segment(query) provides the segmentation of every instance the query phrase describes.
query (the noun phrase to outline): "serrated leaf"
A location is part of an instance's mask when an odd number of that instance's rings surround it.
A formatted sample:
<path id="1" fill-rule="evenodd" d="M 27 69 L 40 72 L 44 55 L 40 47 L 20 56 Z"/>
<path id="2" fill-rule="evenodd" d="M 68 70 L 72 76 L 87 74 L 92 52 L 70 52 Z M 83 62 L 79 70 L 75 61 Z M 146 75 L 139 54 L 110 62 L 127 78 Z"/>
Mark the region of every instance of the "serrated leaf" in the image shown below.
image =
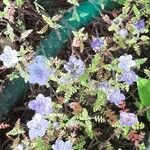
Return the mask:
<path id="1" fill-rule="evenodd" d="M 146 69 L 144 69 L 145 74 L 147 75 L 150 80 L 150 70 Z"/>
<path id="2" fill-rule="evenodd" d="M 150 106 L 150 80 L 149 79 L 139 78 L 137 82 L 138 92 L 141 102 L 142 105 L 145 106 Z"/>
<path id="3" fill-rule="evenodd" d="M 134 13 L 137 19 L 141 18 L 140 17 L 140 12 L 137 7 L 138 6 L 134 5 L 133 8 Z"/>
<path id="4" fill-rule="evenodd" d="M 138 59 L 134 62 L 136 62 L 136 66 L 139 70 L 141 68 L 139 67 L 147 61 L 147 58 L 141 58 L 143 59 Z"/>
<path id="5" fill-rule="evenodd" d="M 25 39 L 32 33 L 33 29 L 28 30 L 24 31 L 21 35 L 21 39 Z"/>
<path id="6" fill-rule="evenodd" d="M 139 38 L 143 41 L 148 41 L 150 38 L 147 36 L 143 35 Z"/>
<path id="7" fill-rule="evenodd" d="M 37 31 L 38 34 L 44 34 L 48 29 L 49 25 L 45 25 L 41 30 Z"/>

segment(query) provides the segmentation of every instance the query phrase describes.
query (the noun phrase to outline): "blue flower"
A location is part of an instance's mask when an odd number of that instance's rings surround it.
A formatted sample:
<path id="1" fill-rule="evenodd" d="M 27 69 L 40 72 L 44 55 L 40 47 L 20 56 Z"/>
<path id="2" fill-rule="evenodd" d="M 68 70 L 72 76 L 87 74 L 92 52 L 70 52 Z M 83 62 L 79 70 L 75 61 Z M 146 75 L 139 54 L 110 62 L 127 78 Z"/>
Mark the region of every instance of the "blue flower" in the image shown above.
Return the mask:
<path id="1" fill-rule="evenodd" d="M 102 49 L 104 46 L 104 41 L 100 38 L 93 38 L 92 43 L 91 41 L 91 45 L 92 49 L 96 52 L 101 50 L 99 49 Z"/>
<path id="2" fill-rule="evenodd" d="M 132 55 L 124 55 L 119 57 L 119 62 L 118 67 L 124 71 L 130 71 L 130 70 L 133 66 L 134 68 L 136 64 L 134 60 L 132 60 Z"/>
<path id="3" fill-rule="evenodd" d="M 54 145 L 52 145 L 52 149 L 55 150 L 73 150 L 72 146 L 73 144 L 69 141 L 64 141 L 66 142 L 62 141 L 64 140 L 58 139 L 56 140 Z"/>
<path id="4" fill-rule="evenodd" d="M 3 63 L 4 67 L 9 68 L 14 67 L 19 60 L 18 59 L 18 53 L 15 49 L 14 51 L 10 46 L 5 46 L 3 53 L 0 55 L 0 60 L 4 62 Z"/>
<path id="5" fill-rule="evenodd" d="M 144 19 L 137 21 L 134 25 L 137 31 L 140 31 L 145 28 L 145 24 Z"/>
<path id="6" fill-rule="evenodd" d="M 102 90 L 106 95 L 107 95 L 110 90 L 111 86 L 110 85 L 107 81 L 105 81 L 101 82 L 98 86 L 98 89 Z"/>
<path id="7" fill-rule="evenodd" d="M 34 109 L 36 113 L 39 113 L 43 115 L 45 114 L 49 114 L 52 113 L 53 109 L 52 111 L 52 102 L 50 97 L 44 97 L 44 95 L 40 94 L 36 97 L 36 100 L 33 100 L 28 103 L 29 108 L 33 109 L 33 111 Z"/>
<path id="8" fill-rule="evenodd" d="M 120 36 L 124 37 L 128 36 L 128 30 L 125 28 L 123 28 L 119 30 L 118 33 Z"/>
<path id="9" fill-rule="evenodd" d="M 111 91 L 108 97 L 108 100 L 112 103 L 113 103 L 118 106 L 121 102 L 123 100 L 125 100 L 125 95 L 121 93 L 119 89 L 115 89 Z"/>
<path id="10" fill-rule="evenodd" d="M 120 112 L 120 120 L 119 121 L 121 125 L 125 126 L 129 126 L 129 127 L 137 123 L 138 121 L 138 120 L 137 116 L 133 113 L 122 112 L 124 111 Z"/>
<path id="11" fill-rule="evenodd" d="M 39 136 L 39 137 L 43 137 L 44 136 L 46 132 L 46 128 L 48 127 L 48 121 L 44 119 L 42 115 L 40 114 L 35 114 L 31 121 L 27 122 L 27 126 L 29 129 L 29 135 L 30 139 L 33 139 Z"/>
<path id="12" fill-rule="evenodd" d="M 76 78 L 80 76 L 84 73 L 85 68 L 85 64 L 84 63 L 81 59 L 77 59 L 73 54 L 69 59 L 69 63 L 68 61 L 64 66 L 65 70 L 69 72 L 68 73 L 73 77 L 71 78 Z"/>
<path id="13" fill-rule="evenodd" d="M 46 64 L 45 59 L 43 56 L 37 56 L 33 61 L 33 62 L 28 65 L 27 70 L 28 68 L 29 77 L 29 81 L 31 84 L 35 84 L 37 83 L 42 86 L 42 85 L 46 85 L 47 82 L 49 78 L 50 77 L 54 75 L 54 69 L 50 68 L 48 68 Z"/>
<path id="14" fill-rule="evenodd" d="M 123 73 L 120 77 L 119 75 L 119 80 L 122 81 L 124 81 L 126 84 L 131 85 L 132 83 L 137 81 L 138 77 L 135 73 L 134 71 L 129 71 L 127 72 L 123 72 Z"/>

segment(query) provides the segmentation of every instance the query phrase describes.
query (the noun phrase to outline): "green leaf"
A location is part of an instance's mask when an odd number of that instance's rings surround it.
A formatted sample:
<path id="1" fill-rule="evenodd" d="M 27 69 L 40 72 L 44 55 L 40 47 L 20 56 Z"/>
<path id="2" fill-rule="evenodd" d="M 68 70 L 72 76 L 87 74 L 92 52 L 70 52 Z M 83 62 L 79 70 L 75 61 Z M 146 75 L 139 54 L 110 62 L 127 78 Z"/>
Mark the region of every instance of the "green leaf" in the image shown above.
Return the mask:
<path id="1" fill-rule="evenodd" d="M 140 68 L 140 66 L 144 64 L 147 60 L 147 58 L 143 58 L 135 60 L 136 64 L 136 66 L 139 70 Z"/>
<path id="2" fill-rule="evenodd" d="M 21 34 L 21 39 L 25 39 L 32 33 L 33 29 L 29 29 L 31 30 L 27 30 L 22 33 Z"/>
<path id="3" fill-rule="evenodd" d="M 8 0 L 3 0 L 3 2 L 6 6 L 10 5 L 10 1 Z"/>
<path id="4" fill-rule="evenodd" d="M 117 3 L 120 3 L 118 4 L 123 5 L 125 1 L 126 0 L 118 0 Z"/>
<path id="5" fill-rule="evenodd" d="M 142 104 L 144 106 L 149 106 L 150 104 L 150 80 L 149 79 L 139 78 L 137 82 L 138 89 L 138 93 Z"/>
<path id="6" fill-rule="evenodd" d="M 149 122 L 150 122 L 150 110 L 148 110 L 147 112 L 146 110 L 146 115 Z"/>
<path id="7" fill-rule="evenodd" d="M 21 7 L 23 5 L 24 1 L 25 0 L 16 0 L 16 2 L 15 2 L 18 7 Z"/>
<path id="8" fill-rule="evenodd" d="M 140 17 L 140 12 L 135 4 L 133 7 L 134 14 L 135 14 L 137 19 L 141 18 Z"/>

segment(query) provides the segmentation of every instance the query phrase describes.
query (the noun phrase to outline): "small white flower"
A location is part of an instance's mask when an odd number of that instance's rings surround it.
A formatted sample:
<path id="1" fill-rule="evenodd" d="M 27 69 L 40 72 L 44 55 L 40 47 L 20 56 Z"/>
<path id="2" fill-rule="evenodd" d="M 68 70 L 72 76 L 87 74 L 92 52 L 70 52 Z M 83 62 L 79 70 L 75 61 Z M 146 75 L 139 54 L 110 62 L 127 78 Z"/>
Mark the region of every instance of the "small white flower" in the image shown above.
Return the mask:
<path id="1" fill-rule="evenodd" d="M 15 50 L 14 50 L 9 46 L 5 46 L 3 53 L 0 55 L 0 60 L 3 61 L 3 65 L 7 68 L 14 67 L 15 65 L 18 61 L 18 57 L 16 56 L 18 56 L 18 52 Z"/>

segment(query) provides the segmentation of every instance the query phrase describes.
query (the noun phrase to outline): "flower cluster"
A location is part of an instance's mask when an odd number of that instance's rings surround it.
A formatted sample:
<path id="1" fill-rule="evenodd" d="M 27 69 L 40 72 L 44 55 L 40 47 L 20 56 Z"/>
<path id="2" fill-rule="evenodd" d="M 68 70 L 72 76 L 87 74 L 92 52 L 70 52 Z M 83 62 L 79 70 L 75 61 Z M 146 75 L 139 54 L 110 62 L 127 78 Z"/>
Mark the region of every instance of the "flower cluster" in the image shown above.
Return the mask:
<path id="1" fill-rule="evenodd" d="M 125 95 L 122 93 L 121 93 L 119 89 L 114 89 L 110 92 L 108 100 L 118 106 L 121 102 L 123 100 L 125 100 Z"/>
<path id="2" fill-rule="evenodd" d="M 145 24 L 144 19 L 137 21 L 134 25 L 135 29 L 139 32 L 143 30 L 145 28 Z"/>
<path id="3" fill-rule="evenodd" d="M 36 56 L 36 57 L 33 61 L 33 62 L 28 65 L 27 70 L 28 68 L 29 78 L 29 82 L 32 84 L 38 83 L 40 85 L 46 85 L 47 82 L 50 77 L 54 75 L 54 69 L 52 68 L 48 68 L 46 64 L 46 61 L 44 56 Z"/>
<path id="4" fill-rule="evenodd" d="M 56 140 L 54 145 L 52 145 L 52 149 L 55 150 L 73 150 L 72 145 L 73 144 L 69 141 L 65 141 L 65 142 L 62 140 L 58 139 Z"/>
<path id="5" fill-rule="evenodd" d="M 36 100 L 33 100 L 28 103 L 28 107 L 32 109 L 33 111 L 34 109 L 36 113 L 39 113 L 43 115 L 47 114 L 45 115 L 52 113 L 53 109 L 52 111 L 52 102 L 50 97 L 44 97 L 44 95 L 43 94 L 39 94 L 36 98 Z"/>
<path id="6" fill-rule="evenodd" d="M 39 137 L 43 137 L 45 134 L 46 130 L 48 126 L 48 121 L 44 119 L 42 115 L 37 113 L 36 113 L 32 119 L 31 121 L 27 122 L 27 126 L 29 129 L 29 135 L 30 139 L 33 139 L 39 136 Z"/>
<path id="7" fill-rule="evenodd" d="M 14 51 L 10 46 L 5 46 L 5 47 L 2 54 L 0 56 L 0 60 L 4 62 L 3 63 L 4 67 L 9 68 L 14 67 L 19 60 L 18 57 L 18 53 L 15 49 Z"/>
<path id="8" fill-rule="evenodd" d="M 119 80 L 124 82 L 125 83 L 129 85 L 133 84 L 132 83 L 137 81 L 138 77 L 135 73 L 134 71 L 130 71 L 126 72 L 123 72 L 122 75 L 119 76 Z"/>
<path id="9" fill-rule="evenodd" d="M 119 89 L 115 89 L 112 87 L 111 86 L 108 82 L 104 81 L 97 87 L 100 89 L 100 90 L 104 92 L 107 98 L 110 102 L 116 104 L 114 105 L 119 106 L 119 105 L 123 99 L 124 101 L 125 99 L 125 95 L 122 93 L 121 92 Z"/>
<path id="10" fill-rule="evenodd" d="M 138 121 L 138 120 L 137 116 L 133 113 L 129 113 L 122 111 L 120 113 L 120 120 L 119 121 L 121 125 L 126 126 L 131 126 L 137 123 Z"/>
<path id="11" fill-rule="evenodd" d="M 132 55 L 123 55 L 125 56 L 120 56 L 119 58 L 119 62 L 118 67 L 123 70 L 121 75 L 119 77 L 119 81 L 123 81 L 125 83 L 129 85 L 133 84 L 132 83 L 137 81 L 138 77 L 135 73 L 135 72 L 131 70 L 134 66 L 135 67 L 136 64 L 134 60 L 132 60 Z"/>
<path id="12" fill-rule="evenodd" d="M 120 56 L 119 59 L 118 67 L 122 70 L 125 71 L 130 71 L 130 70 L 133 66 L 134 68 L 136 64 L 134 60 L 132 60 L 132 55 L 122 55 L 124 56 Z"/>
<path id="13" fill-rule="evenodd" d="M 100 51 L 100 48 L 101 50 L 104 46 L 104 41 L 100 38 L 93 38 L 92 43 L 91 41 L 91 46 L 94 51 L 96 52 Z"/>
<path id="14" fill-rule="evenodd" d="M 70 74 L 72 78 L 76 78 L 80 76 L 84 73 L 85 68 L 85 64 L 84 63 L 81 59 L 77 59 L 73 54 L 69 59 L 69 63 L 68 61 L 64 66 L 65 70 Z"/>
<path id="15" fill-rule="evenodd" d="M 27 125 L 29 129 L 29 135 L 30 139 L 33 139 L 39 136 L 41 137 L 45 135 L 46 129 L 48 125 L 48 121 L 44 119 L 44 115 L 47 115 L 53 112 L 52 107 L 52 102 L 50 97 L 44 97 L 44 95 L 40 94 L 36 97 L 36 100 L 33 100 L 28 103 L 29 108 L 34 109 L 36 113 L 32 119 L 32 120 L 27 123 Z"/>

